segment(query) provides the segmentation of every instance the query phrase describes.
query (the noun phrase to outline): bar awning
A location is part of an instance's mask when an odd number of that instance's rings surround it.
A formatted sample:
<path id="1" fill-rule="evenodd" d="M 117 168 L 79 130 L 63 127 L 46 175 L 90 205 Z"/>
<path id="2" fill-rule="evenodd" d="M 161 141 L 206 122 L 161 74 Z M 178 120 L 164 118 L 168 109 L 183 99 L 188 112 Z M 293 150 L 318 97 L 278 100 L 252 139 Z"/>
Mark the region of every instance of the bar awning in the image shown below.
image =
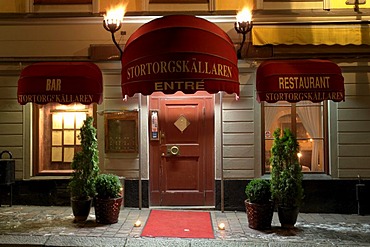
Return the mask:
<path id="1" fill-rule="evenodd" d="M 26 104 L 30 102 L 38 104 L 57 103 L 63 104 L 78 103 L 87 105 L 92 103 L 96 103 L 100 104 L 102 101 L 103 87 L 102 80 L 102 74 L 98 66 L 93 63 L 87 62 L 43 62 L 30 65 L 22 70 L 18 83 L 18 102 L 22 105 Z"/>
<path id="2" fill-rule="evenodd" d="M 279 101 L 287 101 L 292 103 L 302 101 L 320 102 L 326 100 L 331 100 L 335 102 L 344 101 L 345 97 L 344 86 L 344 79 L 342 75 L 341 70 L 338 65 L 330 61 L 310 59 L 311 60 L 275 60 L 265 61 L 261 63 L 257 70 L 256 89 L 257 87 L 257 98 L 258 102 L 265 101 L 271 103 Z"/>
<path id="3" fill-rule="evenodd" d="M 160 91 L 166 94 L 172 94 L 178 91 L 191 94 L 197 91 L 206 91 L 213 94 L 222 91 L 230 94 L 235 93 L 239 96 L 239 81 L 236 52 L 232 42 L 228 35 L 216 25 L 202 18 L 188 15 L 171 15 L 155 19 L 143 25 L 132 34 L 125 45 L 122 57 L 122 95 L 132 96 L 136 93 L 147 95 Z"/>
<path id="4" fill-rule="evenodd" d="M 252 30 L 252 41 L 253 45 L 298 45 L 370 45 L 370 27 L 366 24 L 337 24 L 323 25 L 314 24 L 310 25 L 284 25 L 280 26 L 272 25 L 254 26 Z"/>

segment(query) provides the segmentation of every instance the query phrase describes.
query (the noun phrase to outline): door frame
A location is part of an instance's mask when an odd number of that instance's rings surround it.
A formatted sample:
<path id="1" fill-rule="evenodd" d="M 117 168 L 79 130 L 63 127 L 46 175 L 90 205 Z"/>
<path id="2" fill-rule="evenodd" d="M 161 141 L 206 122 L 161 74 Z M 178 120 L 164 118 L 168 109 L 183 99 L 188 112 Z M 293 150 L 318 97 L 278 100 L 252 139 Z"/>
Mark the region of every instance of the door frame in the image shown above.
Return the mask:
<path id="1" fill-rule="evenodd" d="M 176 100 L 181 100 L 181 98 L 190 98 L 188 97 L 197 98 L 202 98 L 200 99 L 208 98 L 211 102 L 209 111 L 212 112 L 212 126 L 213 130 L 212 133 L 213 147 L 210 153 L 212 154 L 211 169 L 211 173 L 209 176 L 209 181 L 205 181 L 205 183 L 211 183 L 212 190 L 213 196 L 211 205 L 206 205 L 212 207 L 216 205 L 216 193 L 217 195 L 216 186 L 216 148 L 217 150 L 216 141 L 216 135 L 215 126 L 216 116 L 215 107 L 216 103 L 215 98 L 216 98 L 215 94 L 209 94 L 209 93 L 201 91 L 191 95 L 184 94 L 181 92 L 176 93 L 172 95 L 166 95 L 160 92 L 153 93 L 149 98 L 148 103 L 148 130 L 149 136 L 148 141 L 149 147 L 148 158 L 149 162 L 148 166 L 149 176 L 149 186 L 148 190 L 149 198 L 148 202 L 150 206 L 157 204 L 158 198 L 154 199 L 152 198 L 152 187 L 159 187 L 152 184 L 158 182 L 153 180 L 153 173 L 159 171 L 153 171 L 152 164 L 158 160 L 158 157 L 154 157 L 152 149 L 155 148 L 159 148 L 159 140 L 153 142 L 151 135 L 151 111 L 158 111 L 159 106 L 157 107 L 153 107 L 152 98 L 166 98 Z M 205 184 L 205 190 L 207 187 Z M 206 189 L 204 193 L 207 193 Z M 153 199 L 155 202 L 153 204 Z"/>

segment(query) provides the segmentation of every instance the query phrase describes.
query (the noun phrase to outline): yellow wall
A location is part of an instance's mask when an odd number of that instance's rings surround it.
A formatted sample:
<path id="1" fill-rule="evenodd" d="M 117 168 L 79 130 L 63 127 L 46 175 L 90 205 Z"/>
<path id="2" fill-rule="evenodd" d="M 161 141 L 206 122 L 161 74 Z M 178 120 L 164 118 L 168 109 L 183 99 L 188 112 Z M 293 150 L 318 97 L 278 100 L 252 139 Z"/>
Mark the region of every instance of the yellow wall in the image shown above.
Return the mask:
<path id="1" fill-rule="evenodd" d="M 109 7 L 118 3 L 128 2 L 127 11 L 144 11 L 144 4 L 145 0 L 99 0 L 100 7 L 99 5 L 100 12 L 105 12 Z M 216 10 L 241 10 L 245 6 L 249 8 L 249 9 L 253 9 L 253 7 L 255 0 L 216 0 Z M 26 12 L 27 2 L 30 0 L 0 0 L 0 13 L 22 13 Z M 341 8 L 352 9 L 355 7 L 352 5 L 346 5 L 344 0 L 331 0 L 330 8 L 335 9 L 339 9 Z M 359 5 L 359 8 L 370 8 L 370 0 L 369 0 L 364 4 Z"/>
<path id="2" fill-rule="evenodd" d="M 241 10 L 245 7 L 249 8 L 250 10 L 253 9 L 253 4 L 254 0 L 227 0 L 229 1 L 221 0 L 216 0 L 216 9 L 219 10 Z"/>
<path id="3" fill-rule="evenodd" d="M 100 8 L 100 12 L 104 12 L 109 8 L 119 4 L 126 3 L 127 5 L 126 11 L 143 11 L 144 7 L 143 5 L 143 1 L 131 0 L 102 0 L 98 2 L 100 3 L 100 5 L 99 10 Z"/>
<path id="4" fill-rule="evenodd" d="M 0 0 L 0 13 L 21 13 L 26 12 L 26 2 L 29 0 Z"/>
<path id="5" fill-rule="evenodd" d="M 339 8 L 349 8 L 353 9 L 354 7 L 354 5 L 346 5 L 345 2 L 347 1 L 343 0 L 341 1 L 335 0 L 331 0 L 330 6 L 332 9 Z M 369 8 L 370 6 L 370 1 L 368 0 L 366 2 L 366 4 L 360 4 L 359 6 L 360 10 L 362 8 Z"/>

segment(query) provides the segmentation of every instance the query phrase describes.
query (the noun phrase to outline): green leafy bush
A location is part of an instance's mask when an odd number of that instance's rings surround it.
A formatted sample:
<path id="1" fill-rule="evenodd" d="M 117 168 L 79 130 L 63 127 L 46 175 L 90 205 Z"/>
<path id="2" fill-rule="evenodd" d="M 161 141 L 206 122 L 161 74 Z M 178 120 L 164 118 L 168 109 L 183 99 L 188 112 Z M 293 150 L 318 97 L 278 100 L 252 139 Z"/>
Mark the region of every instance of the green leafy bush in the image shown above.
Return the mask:
<path id="1" fill-rule="evenodd" d="M 97 197 L 103 199 L 113 198 L 117 198 L 122 196 L 122 186 L 118 176 L 111 174 L 99 174 L 96 181 L 96 187 Z"/>
<path id="2" fill-rule="evenodd" d="M 268 180 L 261 179 L 257 178 L 259 179 L 254 179 L 250 181 L 247 185 L 245 189 L 245 193 L 248 201 L 252 203 L 258 203 L 262 204 L 267 203 L 271 200 L 271 196 L 270 183 Z"/>
<path id="3" fill-rule="evenodd" d="M 69 183 L 69 187 L 72 197 L 83 200 L 95 196 L 95 181 L 97 176 L 99 172 L 99 165 L 98 146 L 96 134 L 96 129 L 93 125 L 93 117 L 88 116 L 84 122 L 83 126 L 80 129 L 80 134 L 78 137 L 81 141 L 81 146 L 82 150 L 76 153 L 75 154 L 71 166 L 73 170 L 72 176 Z"/>
<path id="4" fill-rule="evenodd" d="M 303 197 L 303 191 L 302 182 L 303 176 L 297 155 L 299 151 L 299 144 L 296 138 L 293 134 L 290 129 L 285 129 L 280 137 L 281 133 L 281 129 L 276 129 L 274 133 L 274 142 L 272 148 L 272 156 L 270 160 L 272 168 L 271 177 L 271 188 L 272 196 L 276 204 L 287 207 L 298 206 L 302 203 Z"/>

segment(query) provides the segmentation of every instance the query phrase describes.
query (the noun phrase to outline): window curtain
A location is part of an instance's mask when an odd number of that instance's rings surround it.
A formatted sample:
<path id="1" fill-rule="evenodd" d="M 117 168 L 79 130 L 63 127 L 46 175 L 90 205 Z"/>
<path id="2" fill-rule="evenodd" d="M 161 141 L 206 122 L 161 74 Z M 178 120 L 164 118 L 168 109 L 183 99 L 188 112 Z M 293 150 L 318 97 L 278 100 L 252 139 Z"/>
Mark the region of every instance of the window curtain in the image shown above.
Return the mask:
<path id="1" fill-rule="evenodd" d="M 311 167 L 311 171 L 315 172 L 316 171 L 322 171 L 319 165 L 323 165 L 322 142 L 322 121 L 321 106 L 313 106 L 311 102 L 300 102 L 297 108 L 297 114 L 301 119 L 303 125 L 309 134 L 312 139 L 313 137 L 312 146 Z M 319 137 L 321 139 L 315 139 Z"/>
<path id="2" fill-rule="evenodd" d="M 278 114 L 281 109 L 280 107 L 266 107 L 264 108 L 265 112 L 265 133 L 266 131 L 270 131 L 272 135 L 275 130 L 276 129 L 272 129 L 273 126 L 272 125 L 275 121 L 276 123 L 276 119 L 278 116 Z"/>

